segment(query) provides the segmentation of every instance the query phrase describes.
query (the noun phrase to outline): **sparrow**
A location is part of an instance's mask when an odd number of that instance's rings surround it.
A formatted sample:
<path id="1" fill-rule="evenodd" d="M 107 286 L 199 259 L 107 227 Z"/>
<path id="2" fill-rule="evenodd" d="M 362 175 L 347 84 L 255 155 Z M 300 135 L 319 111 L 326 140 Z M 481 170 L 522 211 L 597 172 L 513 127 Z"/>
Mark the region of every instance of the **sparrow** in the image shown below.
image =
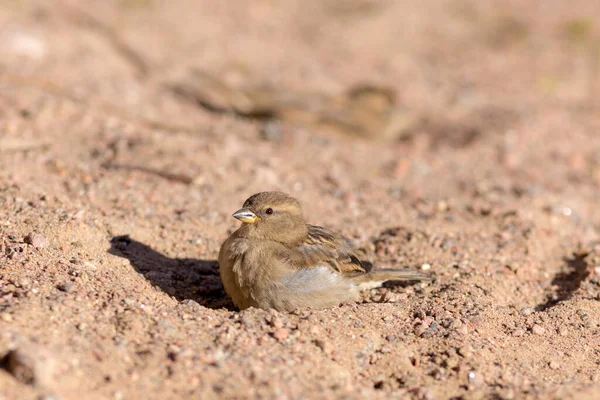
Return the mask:
<path id="1" fill-rule="evenodd" d="M 371 264 L 361 260 L 354 254 L 350 240 L 341 235 L 323 227 L 307 224 L 299 201 L 285 193 L 272 191 L 254 194 L 245 201 L 242 208 L 231 215 L 243 223 L 222 245 L 219 255 L 220 276 L 226 292 L 239 310 L 253 307 L 265 309 L 272 308 L 279 311 L 290 311 L 306 307 L 321 308 L 336 306 L 341 303 L 358 300 L 360 291 L 378 287 L 387 281 L 408 281 L 431 280 L 431 276 L 414 270 L 406 269 L 373 269 Z"/>

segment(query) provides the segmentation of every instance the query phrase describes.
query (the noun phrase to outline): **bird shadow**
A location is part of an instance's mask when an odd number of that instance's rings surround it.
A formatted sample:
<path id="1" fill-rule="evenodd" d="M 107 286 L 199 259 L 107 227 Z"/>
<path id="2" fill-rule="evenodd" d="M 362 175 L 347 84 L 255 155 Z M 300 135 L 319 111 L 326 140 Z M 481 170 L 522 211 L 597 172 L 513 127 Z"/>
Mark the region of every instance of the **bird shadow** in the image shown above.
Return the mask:
<path id="1" fill-rule="evenodd" d="M 133 268 L 147 279 L 153 285 L 180 301 L 192 300 L 206 307 L 215 309 L 222 308 L 234 309 L 230 299 L 226 295 L 219 276 L 219 269 L 217 260 L 205 260 L 186 258 L 170 258 L 158 252 L 147 245 L 125 235 L 113 237 L 110 241 L 111 246 L 107 253 L 129 260 Z"/>
<path id="2" fill-rule="evenodd" d="M 555 275 L 552 281 L 552 285 L 558 286 L 558 288 L 553 295 L 550 296 L 547 301 L 537 306 L 535 310 L 544 311 L 553 307 L 563 301 L 570 299 L 581 284 L 589 275 L 588 265 L 586 261 L 587 253 L 582 253 L 578 254 L 575 254 L 568 258 L 565 257 L 564 260 L 567 270 L 559 273 Z"/>

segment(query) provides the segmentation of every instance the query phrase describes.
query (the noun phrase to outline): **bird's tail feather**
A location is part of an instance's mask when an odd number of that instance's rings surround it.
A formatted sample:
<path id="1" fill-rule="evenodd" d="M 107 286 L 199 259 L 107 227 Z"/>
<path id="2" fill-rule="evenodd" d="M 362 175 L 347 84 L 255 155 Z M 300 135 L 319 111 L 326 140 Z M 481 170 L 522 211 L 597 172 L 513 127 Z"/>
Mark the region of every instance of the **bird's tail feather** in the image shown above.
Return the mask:
<path id="1" fill-rule="evenodd" d="M 385 282 L 390 281 L 429 281 L 434 280 L 432 276 L 413 269 L 396 269 L 387 268 L 383 269 L 372 269 L 369 273 L 353 277 L 352 280 L 356 283 L 360 290 L 366 290 L 379 287 Z"/>

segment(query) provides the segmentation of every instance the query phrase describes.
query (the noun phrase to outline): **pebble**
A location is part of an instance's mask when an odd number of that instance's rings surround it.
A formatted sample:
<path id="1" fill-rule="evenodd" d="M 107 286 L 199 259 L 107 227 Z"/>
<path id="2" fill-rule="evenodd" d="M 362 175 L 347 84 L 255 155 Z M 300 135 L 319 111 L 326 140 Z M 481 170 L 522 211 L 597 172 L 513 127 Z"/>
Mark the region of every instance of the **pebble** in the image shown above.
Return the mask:
<path id="1" fill-rule="evenodd" d="M 589 320 L 586 320 L 584 324 L 585 327 L 588 328 L 593 328 L 597 327 L 597 323 L 593 321 Z"/>
<path id="2" fill-rule="evenodd" d="M 260 135 L 263 140 L 275 142 L 281 142 L 283 134 L 282 133 L 282 128 L 280 122 L 270 122 L 264 123 L 260 130 Z"/>
<path id="3" fill-rule="evenodd" d="M 32 283 L 31 280 L 25 277 L 21 277 L 23 278 L 20 278 L 15 282 L 16 286 L 21 288 L 26 289 L 30 288 Z"/>
<path id="4" fill-rule="evenodd" d="M 241 316 L 240 322 L 247 328 L 253 328 L 254 326 L 254 320 L 250 315 L 246 314 L 245 314 Z"/>
<path id="5" fill-rule="evenodd" d="M 428 329 L 428 326 L 427 326 L 423 324 L 419 324 L 415 327 L 414 331 L 417 336 L 423 336 Z"/>
<path id="6" fill-rule="evenodd" d="M 192 309 L 192 311 L 201 311 L 205 308 L 197 302 L 191 299 L 186 299 L 182 301 L 181 304 L 188 307 Z"/>
<path id="7" fill-rule="evenodd" d="M 7 322 L 11 322 L 13 319 L 12 315 L 8 313 L 5 312 L 5 313 L 0 314 L 0 319 L 3 321 Z"/>
<path id="8" fill-rule="evenodd" d="M 27 30 L 13 28 L 4 30 L 0 35 L 0 45 L 4 50 L 14 54 L 27 57 L 32 59 L 39 60 L 45 57 L 48 53 L 48 46 L 43 36 Z"/>
<path id="9" fill-rule="evenodd" d="M 375 301 L 378 303 L 383 303 L 390 302 L 390 301 L 392 298 L 392 294 L 389 292 L 385 292 Z"/>
<path id="10" fill-rule="evenodd" d="M 44 236 L 40 234 L 34 233 L 33 232 L 25 236 L 23 240 L 24 242 L 33 246 L 36 248 L 44 248 L 48 246 L 49 244 L 49 240 Z"/>
<path id="11" fill-rule="evenodd" d="M 569 333 L 568 329 L 565 327 L 560 327 L 558 330 L 559 335 L 562 336 L 567 336 Z"/>
<path id="12" fill-rule="evenodd" d="M 471 356 L 472 352 L 470 348 L 466 346 L 465 346 L 458 348 L 458 350 L 457 351 L 459 355 L 465 358 L 467 358 Z"/>
<path id="13" fill-rule="evenodd" d="M 549 362 L 549 366 L 551 368 L 549 369 L 556 370 L 560 368 L 560 364 L 557 362 L 553 360 Z"/>
<path id="14" fill-rule="evenodd" d="M 544 335 L 546 330 L 541 326 L 535 323 L 531 329 L 532 333 L 536 334 L 537 335 Z"/>
<path id="15" fill-rule="evenodd" d="M 275 316 L 273 316 L 270 322 L 271 326 L 277 329 L 280 329 L 284 327 L 284 325 L 283 321 L 279 318 Z"/>
<path id="16" fill-rule="evenodd" d="M 433 393 L 430 389 L 423 387 L 422 387 L 417 390 L 417 398 L 424 400 L 433 400 L 436 398 L 435 397 Z"/>
<path id="17" fill-rule="evenodd" d="M 274 331 L 273 336 L 274 338 L 279 340 L 282 341 L 288 338 L 290 331 L 289 329 L 285 328 L 279 328 Z"/>
<path id="18" fill-rule="evenodd" d="M 320 339 L 316 339 L 314 342 L 316 346 L 320 348 L 323 352 L 327 354 L 331 353 L 333 349 L 331 344 L 327 341 Z"/>
<path id="19" fill-rule="evenodd" d="M 224 363 L 228 356 L 221 348 L 218 348 L 213 351 L 208 353 L 203 357 L 203 361 L 220 368 L 223 367 Z"/>
<path id="20" fill-rule="evenodd" d="M 62 283 L 58 285 L 57 284 L 57 289 L 61 291 L 66 293 L 70 293 L 73 291 L 74 287 L 73 283 L 67 282 L 66 283 Z"/>
<path id="21" fill-rule="evenodd" d="M 438 212 L 445 212 L 449 210 L 449 206 L 447 202 L 443 200 L 441 200 L 436 203 L 436 208 Z"/>
<path id="22" fill-rule="evenodd" d="M 532 308 L 528 307 L 524 308 L 522 308 L 519 313 L 523 316 L 527 316 L 531 315 L 536 311 Z"/>
<path id="23" fill-rule="evenodd" d="M 52 382 L 52 377 L 54 370 L 54 360 L 50 357 L 42 350 L 33 346 L 29 346 L 12 350 L 7 353 L 4 358 L 4 369 L 17 380 L 25 384 L 32 385 L 39 387 L 49 387 Z"/>
<path id="24" fill-rule="evenodd" d="M 39 400 L 60 400 L 62 399 L 59 395 L 52 393 L 48 394 L 45 394 L 40 397 Z"/>
<path id="25" fill-rule="evenodd" d="M 463 325 L 454 331 L 462 335 L 468 335 L 469 331 L 466 325 Z"/>
<path id="26" fill-rule="evenodd" d="M 124 304 L 128 306 L 130 306 L 130 307 L 135 305 L 135 300 L 128 298 L 124 298 L 126 299 L 123 299 Z"/>
<path id="27" fill-rule="evenodd" d="M 428 329 L 432 334 L 437 332 L 440 331 L 440 327 L 438 323 L 436 322 L 432 322 Z"/>
<path id="28" fill-rule="evenodd" d="M 429 316 L 424 316 L 426 317 L 422 318 L 422 324 L 428 327 L 435 321 L 433 317 Z"/>
<path id="29" fill-rule="evenodd" d="M 512 332 L 512 336 L 519 337 L 523 336 L 525 334 L 525 330 L 521 329 L 522 328 L 517 328 Z"/>
<path id="30" fill-rule="evenodd" d="M 470 371 L 467 376 L 469 384 L 476 388 L 482 386 L 484 382 L 483 375 L 474 371 Z"/>

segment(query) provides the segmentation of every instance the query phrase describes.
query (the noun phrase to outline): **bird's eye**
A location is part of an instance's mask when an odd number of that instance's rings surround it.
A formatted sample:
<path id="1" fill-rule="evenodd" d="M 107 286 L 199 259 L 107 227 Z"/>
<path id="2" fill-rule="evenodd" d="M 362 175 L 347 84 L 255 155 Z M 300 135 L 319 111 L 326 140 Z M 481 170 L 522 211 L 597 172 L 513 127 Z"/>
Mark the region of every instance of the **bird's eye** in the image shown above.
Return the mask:
<path id="1" fill-rule="evenodd" d="M 265 213 L 269 215 L 273 214 L 273 212 L 274 212 L 272 208 L 267 208 L 265 211 Z"/>

